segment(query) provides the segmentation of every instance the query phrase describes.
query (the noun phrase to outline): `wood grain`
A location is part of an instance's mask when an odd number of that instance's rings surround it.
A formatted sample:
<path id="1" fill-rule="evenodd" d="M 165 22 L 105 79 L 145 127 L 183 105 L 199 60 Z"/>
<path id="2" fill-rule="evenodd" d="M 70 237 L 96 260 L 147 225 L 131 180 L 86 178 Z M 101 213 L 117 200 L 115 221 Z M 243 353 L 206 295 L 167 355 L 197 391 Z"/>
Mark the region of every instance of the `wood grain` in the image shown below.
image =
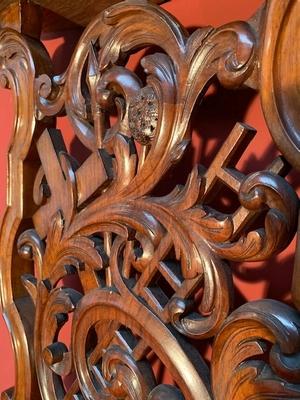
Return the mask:
<path id="1" fill-rule="evenodd" d="M 267 298 L 248 303 L 233 311 L 234 288 L 230 261 L 265 261 L 284 249 L 291 241 L 297 228 L 299 198 L 285 178 L 287 163 L 279 156 L 264 170 L 244 175 L 236 166 L 256 133 L 255 129 L 238 121 L 207 168 L 198 164 L 191 169 L 185 183 L 164 196 L 155 195 L 155 189 L 176 163 L 180 163 L 190 141 L 190 120 L 196 101 L 204 97 L 211 82 L 217 81 L 226 88 L 234 89 L 249 85 L 260 88 L 265 104 L 270 105 L 262 86 L 266 63 L 259 38 L 265 26 L 264 41 L 271 35 L 269 18 L 274 18 L 271 8 L 249 23 L 244 21 L 232 22 L 218 28 L 198 28 L 192 35 L 171 15 L 153 3 L 135 0 L 129 0 L 109 7 L 94 19 L 83 32 L 66 72 L 59 76 L 53 76 L 48 55 L 40 43 L 9 29 L 0 31 L 0 83 L 13 90 L 17 104 L 13 142 L 9 154 L 9 187 L 8 206 L 0 232 L 0 285 L 2 308 L 12 336 L 16 362 L 16 386 L 3 394 L 2 399 L 74 399 L 189 400 L 300 399 L 300 319 L 298 311 L 291 306 Z M 66 151 L 63 133 L 55 128 L 55 119 L 62 114 L 67 116 L 78 139 L 88 152 L 86 160 L 81 164 Z M 213 204 L 225 185 L 239 203 L 233 212 L 224 214 Z M 132 72 L 127 66 L 128 56 L 143 48 L 148 50 L 140 62 L 143 73 Z M 166 385 L 152 369 L 155 358 L 167 369 L 173 380 L 173 385 Z M 213 354 L 210 368 L 197 349 L 198 343 L 212 342 Z M 68 322 L 71 326 L 71 343 L 63 343 L 60 334 Z M 293 288 L 295 303 L 298 307 L 297 268 Z M 274 125 L 274 114 L 266 111 L 267 122 Z M 74 381 L 67 387 L 63 381 L 71 375 Z M 70 3 L 60 3 L 65 11 Z"/>
<path id="2" fill-rule="evenodd" d="M 19 32 L 30 36 L 36 39 L 39 39 L 41 34 L 42 29 L 43 15 L 41 7 L 35 4 L 23 0 L 21 1 L 5 1 L 0 3 L 0 28 L 10 28 L 15 30 Z"/>
<path id="3" fill-rule="evenodd" d="M 264 42 L 261 75 L 262 79 L 261 84 L 261 93 L 262 103 L 267 122 L 274 139 L 280 150 L 291 163 L 299 170 L 300 166 L 299 149 L 300 151 L 299 116 L 297 110 L 299 106 L 300 69 L 298 56 L 299 52 L 300 23 L 300 7 L 299 2 L 291 0 L 285 0 L 279 3 L 275 0 L 269 1 Z"/>
<path id="4" fill-rule="evenodd" d="M 98 1 L 92 0 L 87 0 L 83 2 L 77 2 L 75 7 L 74 5 L 74 1 L 46 0 L 32 0 L 37 4 L 56 13 L 61 16 L 81 26 L 86 26 L 95 16 L 97 14 L 114 4 L 118 3 L 118 0 L 102 0 Z M 154 3 L 160 4 L 165 2 L 167 0 L 150 0 Z"/>
<path id="5" fill-rule="evenodd" d="M 27 30 L 22 32 L 37 37 L 36 29 L 34 27 L 38 22 L 41 27 L 43 24 L 43 29 L 48 32 L 55 32 L 56 29 L 62 30 L 67 29 L 65 25 L 70 26 L 68 21 L 79 26 L 85 27 L 98 14 L 110 6 L 119 2 L 118 0 L 95 0 L 77 1 L 71 0 L 67 1 L 55 0 L 1 0 L 0 5 L 0 27 L 10 27 L 20 32 L 23 26 L 30 23 L 32 27 Z M 32 11 L 28 14 L 28 9 L 35 10 L 40 14 L 36 22 Z M 49 10 L 57 15 L 57 22 L 53 16 L 47 13 L 43 13 L 42 9 Z M 169 0 L 151 0 L 154 3 L 161 4 Z M 61 20 L 58 16 L 63 17 Z M 63 18 L 67 20 L 65 22 Z"/>

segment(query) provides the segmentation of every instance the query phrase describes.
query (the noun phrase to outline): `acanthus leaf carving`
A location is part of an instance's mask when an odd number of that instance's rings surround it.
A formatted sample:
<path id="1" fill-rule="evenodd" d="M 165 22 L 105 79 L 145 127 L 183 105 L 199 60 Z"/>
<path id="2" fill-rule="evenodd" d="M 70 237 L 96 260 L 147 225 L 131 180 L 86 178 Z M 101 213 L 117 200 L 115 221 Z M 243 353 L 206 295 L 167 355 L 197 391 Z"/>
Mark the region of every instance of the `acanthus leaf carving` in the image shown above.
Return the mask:
<path id="1" fill-rule="evenodd" d="M 242 397 L 246 399 L 262 399 L 283 398 L 295 399 L 299 397 L 300 387 L 299 360 L 300 338 L 300 320 L 297 312 L 285 304 L 272 300 L 259 300 L 254 302 L 246 303 L 230 315 L 218 334 L 216 339 L 212 361 L 212 380 L 215 399 L 238 399 Z M 222 369 L 224 364 L 231 371 L 228 375 L 229 379 L 225 379 Z M 269 353 L 269 363 L 259 356 L 265 353 Z M 269 351 L 267 343 L 272 345 Z"/>

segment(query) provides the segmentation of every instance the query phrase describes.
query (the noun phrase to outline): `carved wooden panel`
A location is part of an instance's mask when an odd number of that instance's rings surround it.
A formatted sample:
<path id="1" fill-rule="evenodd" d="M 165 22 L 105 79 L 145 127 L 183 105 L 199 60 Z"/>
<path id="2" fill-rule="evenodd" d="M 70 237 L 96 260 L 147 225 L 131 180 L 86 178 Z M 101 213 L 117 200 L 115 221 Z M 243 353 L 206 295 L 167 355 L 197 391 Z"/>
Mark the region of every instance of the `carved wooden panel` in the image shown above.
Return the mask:
<path id="1" fill-rule="evenodd" d="M 83 33 L 66 72 L 59 76 L 52 76 L 50 59 L 40 43 L 8 29 L 0 31 L 0 82 L 14 91 L 16 105 L 14 136 L 9 155 L 8 207 L 2 224 L 0 240 L 0 275 L 3 312 L 10 328 L 16 358 L 16 386 L 2 395 L 7 399 L 130 399 L 134 400 L 193 399 L 239 400 L 248 399 L 300 399 L 300 317 L 297 309 L 274 300 L 262 299 L 232 310 L 234 291 L 230 261 L 263 261 L 284 249 L 290 242 L 296 231 L 299 200 L 293 189 L 284 178 L 288 166 L 283 157 L 277 157 L 266 170 L 245 175 L 235 167 L 255 134 L 255 129 L 238 121 L 208 168 L 195 165 L 185 183 L 164 196 L 157 196 L 155 189 L 175 163 L 180 163 L 190 141 L 189 121 L 197 99 L 202 98 L 213 80 L 230 89 L 247 85 L 260 89 L 267 123 L 284 156 L 298 168 L 299 155 L 298 102 L 299 58 L 289 44 L 292 33 L 299 39 L 299 8 L 294 1 L 271 1 L 249 22 L 233 22 L 218 28 L 200 28 L 190 36 L 177 20 L 158 6 L 141 0 L 129 0 L 112 6 L 95 18 Z M 88 151 L 88 157 L 80 164 L 68 153 L 62 133 L 55 128 L 55 117 L 67 114 L 78 139 Z M 234 212 L 226 215 L 214 207 L 214 201 L 223 185 L 228 187 L 239 203 Z M 156 51 L 147 51 L 141 60 L 142 73 L 138 74 L 127 67 L 128 57 L 139 49 L 148 49 L 152 46 Z M 153 360 L 159 360 L 172 376 L 174 385 L 165 385 L 156 374 Z M 213 353 L 210 369 L 196 348 L 199 342 L 212 342 Z M 71 343 L 62 342 L 60 332 L 67 322 L 71 325 Z M 299 300 L 298 271 L 296 267 L 293 288 L 294 298 Z M 286 58 L 286 52 L 296 58 L 290 73 Z M 71 385 L 64 384 L 66 376 L 74 378 Z M 76 287 L 68 284 L 70 277 L 77 281 Z M 289 93 L 284 88 L 295 84 Z"/>

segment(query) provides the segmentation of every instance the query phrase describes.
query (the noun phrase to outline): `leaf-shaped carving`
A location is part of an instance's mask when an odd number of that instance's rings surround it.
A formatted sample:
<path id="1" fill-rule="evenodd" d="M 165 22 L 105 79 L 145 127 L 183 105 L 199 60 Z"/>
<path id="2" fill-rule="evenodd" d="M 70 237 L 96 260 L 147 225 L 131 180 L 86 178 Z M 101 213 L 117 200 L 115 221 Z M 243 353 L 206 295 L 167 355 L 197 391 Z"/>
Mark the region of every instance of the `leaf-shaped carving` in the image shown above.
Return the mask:
<path id="1" fill-rule="evenodd" d="M 37 292 L 34 343 L 35 363 L 37 367 L 37 373 L 42 395 L 46 398 L 59 398 L 64 396 L 65 391 L 61 377 L 70 373 L 73 366 L 72 361 L 71 352 L 65 345 L 60 343 L 57 338 L 60 330 L 68 320 L 68 314 L 73 312 L 82 295 L 73 289 L 61 288 L 53 288 L 50 282 L 44 281 L 38 282 Z"/>
<path id="2" fill-rule="evenodd" d="M 216 260 L 212 253 L 205 254 L 205 247 L 202 245 L 201 250 L 203 273 L 203 294 L 201 302 L 199 306 L 200 313 L 191 310 L 191 304 L 187 301 L 174 297 L 169 304 L 169 313 L 171 321 L 178 331 L 187 336 L 196 339 L 204 339 L 215 335 L 219 330 L 230 310 L 232 302 L 232 279 L 226 265 L 220 260 Z"/>
<path id="3" fill-rule="evenodd" d="M 106 388 L 103 385 L 103 379 L 101 385 L 97 390 L 94 385 L 92 379 L 92 374 L 87 363 L 82 363 L 82 359 L 85 359 L 85 350 L 84 345 L 90 329 L 101 322 L 107 323 L 112 319 L 132 330 L 138 336 L 143 338 L 149 346 L 155 348 L 155 352 L 164 362 L 167 367 L 172 365 L 172 371 L 174 378 L 178 383 L 182 389 L 183 394 L 185 398 L 197 398 L 200 394 L 202 399 L 210 399 L 209 392 L 199 377 L 184 351 L 167 327 L 160 322 L 155 315 L 150 312 L 145 312 L 144 308 L 137 300 L 131 299 L 137 306 L 125 309 L 122 304 L 123 302 L 122 298 L 112 290 L 95 290 L 84 296 L 74 315 L 72 335 L 72 347 L 77 349 L 74 355 L 74 359 L 80 386 L 84 396 L 98 399 L 105 397 Z M 134 391 L 134 395 L 129 397 L 135 399 L 143 382 L 139 382 Z M 118 362 L 122 364 L 122 352 L 119 353 Z M 182 369 L 181 364 L 183 361 L 188 368 Z M 120 377 L 116 374 L 115 379 L 122 379 L 123 374 Z M 136 367 L 127 364 L 131 370 Z M 129 389 L 129 387 L 123 385 L 123 389 Z M 129 370 L 128 373 L 134 373 L 134 371 Z M 123 371 L 119 368 L 119 374 Z M 102 353 L 98 353 L 100 357 Z"/>
<path id="4" fill-rule="evenodd" d="M 250 260 L 254 261 L 258 260 L 262 260 L 279 251 L 287 245 L 293 237 L 296 227 L 296 219 L 298 204 L 298 198 L 287 182 L 282 177 L 266 171 L 249 175 L 242 183 L 239 193 L 240 203 L 247 209 L 254 211 L 261 211 L 267 208 L 268 210 L 265 217 L 265 228 L 251 231 L 244 237 L 243 235 L 237 242 L 229 243 L 213 243 L 212 246 L 222 257 L 233 260 Z"/>
<path id="5" fill-rule="evenodd" d="M 67 72 L 60 81 L 63 88 L 65 107 L 68 115 L 80 140 L 90 149 L 95 150 L 95 145 L 102 146 L 111 135 L 119 130 L 123 135 L 127 135 L 129 131 L 126 114 L 133 99 L 138 97 L 139 79 L 123 68 L 127 55 L 140 47 L 159 46 L 163 52 L 145 56 L 141 62 L 146 73 L 148 90 L 153 90 L 153 102 L 157 103 L 158 113 L 154 139 L 141 167 L 131 183 L 123 191 L 124 196 L 140 196 L 149 192 L 173 163 L 180 159 L 188 142 L 187 136 L 189 119 L 197 98 L 204 95 L 209 84 L 214 77 L 218 76 L 220 81 L 227 86 L 237 86 L 243 83 L 251 73 L 255 64 L 255 38 L 249 24 L 239 22 L 226 25 L 218 29 L 205 28 L 197 31 L 189 38 L 184 28 L 165 11 L 149 4 L 145 7 L 144 1 L 127 1 L 119 5 L 112 6 L 98 18 L 98 26 L 95 21 L 85 32 L 74 54 Z M 103 109 L 103 97 L 110 98 L 108 92 L 116 91 L 123 94 L 125 102 L 124 109 L 119 115 L 119 123 L 105 133 L 105 105 Z M 80 86 L 84 63 L 88 63 L 88 83 L 90 94 L 84 99 L 83 90 Z M 87 120 L 87 105 L 92 104 L 94 128 Z M 95 49 L 96 40 L 99 39 L 100 47 L 97 64 Z M 59 90 L 57 102 L 61 101 L 62 96 Z M 145 31 L 144 27 L 152 25 L 152 29 Z M 89 48 L 84 43 L 92 43 Z M 74 78 L 77 70 L 77 79 Z"/>
<path id="6" fill-rule="evenodd" d="M 216 399 L 228 399 L 232 400 L 239 399 L 270 399 L 279 398 L 300 399 L 300 378 L 299 361 L 300 339 L 299 333 L 300 321 L 298 313 L 288 306 L 273 300 L 260 300 L 252 303 L 247 303 L 232 313 L 218 334 L 213 348 L 212 371 L 213 392 Z M 273 345 L 269 354 L 269 363 L 264 362 L 259 356 L 268 351 L 267 342 Z M 224 365 L 226 365 L 227 372 L 224 377 Z"/>

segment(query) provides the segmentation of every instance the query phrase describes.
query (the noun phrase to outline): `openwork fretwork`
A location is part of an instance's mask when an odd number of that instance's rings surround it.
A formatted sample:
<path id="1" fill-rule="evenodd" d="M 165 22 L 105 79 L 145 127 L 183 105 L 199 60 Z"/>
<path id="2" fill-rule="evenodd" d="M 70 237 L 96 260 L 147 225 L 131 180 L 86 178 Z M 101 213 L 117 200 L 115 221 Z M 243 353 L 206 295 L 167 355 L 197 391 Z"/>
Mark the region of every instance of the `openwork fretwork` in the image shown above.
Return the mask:
<path id="1" fill-rule="evenodd" d="M 26 399 L 149 399 L 210 399 L 223 400 L 300 398 L 300 316 L 294 308 L 273 300 L 262 300 L 245 304 L 232 312 L 234 291 L 230 261 L 254 261 L 265 260 L 284 249 L 291 242 L 296 230 L 299 198 L 284 178 L 288 165 L 283 157 L 278 157 L 264 170 L 245 175 L 235 167 L 256 132 L 254 129 L 238 121 L 208 168 L 194 166 L 185 183 L 164 196 L 155 195 L 157 187 L 173 165 L 180 162 L 190 142 L 190 118 L 197 99 L 203 98 L 210 84 L 216 80 L 226 88 L 263 85 L 263 104 L 271 131 L 279 145 L 292 137 L 290 117 L 279 131 L 280 103 L 274 100 L 273 111 L 267 95 L 282 89 L 269 80 L 277 64 L 276 49 L 270 49 L 268 38 L 281 36 L 268 20 L 274 15 L 275 0 L 249 22 L 234 22 L 215 29 L 210 27 L 199 29 L 189 36 L 181 24 L 160 7 L 143 1 L 128 0 L 113 6 L 98 16 L 83 33 L 66 72 L 60 76 L 52 76 L 48 56 L 42 46 L 10 30 L 0 32 L 0 79 L 2 84 L 12 88 L 16 96 L 17 110 L 14 139 L 10 152 L 9 204 L 1 230 L 1 293 L 4 312 L 9 323 L 16 356 L 17 379 L 15 389 L 6 391 L 5 398 Z M 89 153 L 81 165 L 68 153 L 62 133 L 55 128 L 55 117 L 66 113 L 77 137 Z M 213 206 L 223 186 L 229 188 L 239 203 L 233 213 L 225 214 Z M 210 369 L 196 348 L 196 343 L 214 338 L 212 360 Z M 144 73 L 139 75 L 128 68 L 128 58 L 139 49 L 147 50 L 140 63 Z M 175 384 L 169 386 L 159 380 L 152 360 L 158 360 L 169 372 Z M 62 342 L 61 332 L 66 323 L 71 325 L 71 343 Z M 287 151 L 287 157 L 297 168 L 299 152 L 295 142 L 294 151 Z M 280 12 L 281 21 L 298 13 L 287 5 Z M 272 60 L 260 62 L 263 46 L 273 54 Z M 266 22 L 265 40 L 260 27 Z M 73 382 L 67 386 L 66 377 Z"/>

